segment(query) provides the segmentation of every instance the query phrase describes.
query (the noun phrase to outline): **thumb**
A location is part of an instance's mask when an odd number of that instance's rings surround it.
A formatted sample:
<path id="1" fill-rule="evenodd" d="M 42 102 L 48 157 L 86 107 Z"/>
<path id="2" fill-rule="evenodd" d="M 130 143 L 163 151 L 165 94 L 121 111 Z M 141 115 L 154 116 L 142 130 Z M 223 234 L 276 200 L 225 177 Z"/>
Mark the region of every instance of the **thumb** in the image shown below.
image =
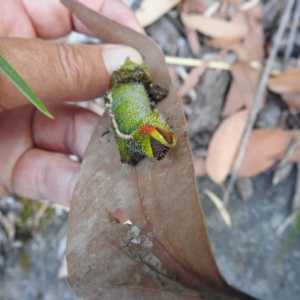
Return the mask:
<path id="1" fill-rule="evenodd" d="M 137 63 L 142 63 L 142 56 L 134 49 L 123 45 L 73 45 L 36 40 L 13 38 L 0 38 L 0 53 L 24 79 L 40 98 L 44 102 L 54 102 L 87 100 L 102 96 L 107 89 L 109 82 L 109 75 L 123 64 L 127 57 Z M 0 110 L 11 108 L 28 103 L 28 100 L 14 86 L 5 76 L 1 71 L 0 73 Z"/>

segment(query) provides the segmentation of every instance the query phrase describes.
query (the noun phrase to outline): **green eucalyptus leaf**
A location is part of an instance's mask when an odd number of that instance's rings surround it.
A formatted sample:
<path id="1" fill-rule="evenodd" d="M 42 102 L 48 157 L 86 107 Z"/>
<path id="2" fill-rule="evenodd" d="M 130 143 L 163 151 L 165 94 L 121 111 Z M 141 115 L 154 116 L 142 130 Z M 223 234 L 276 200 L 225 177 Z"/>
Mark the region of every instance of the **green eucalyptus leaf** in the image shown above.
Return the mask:
<path id="1" fill-rule="evenodd" d="M 25 95 L 28 100 L 32 102 L 32 104 L 44 114 L 50 118 L 54 118 L 39 98 L 35 93 L 24 80 L 8 62 L 4 59 L 2 55 L 0 55 L 0 69 L 11 82 Z"/>

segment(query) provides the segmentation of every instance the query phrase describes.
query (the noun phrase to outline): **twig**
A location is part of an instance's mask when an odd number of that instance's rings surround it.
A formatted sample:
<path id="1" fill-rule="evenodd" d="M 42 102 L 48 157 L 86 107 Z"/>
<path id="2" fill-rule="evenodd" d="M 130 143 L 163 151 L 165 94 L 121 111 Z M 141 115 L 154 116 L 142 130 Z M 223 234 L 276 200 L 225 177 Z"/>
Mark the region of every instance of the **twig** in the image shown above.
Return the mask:
<path id="1" fill-rule="evenodd" d="M 292 26 L 290 32 L 287 43 L 287 46 L 284 54 L 283 69 L 284 70 L 285 70 L 288 64 L 289 59 L 290 59 L 293 47 L 296 37 L 298 29 L 298 24 L 300 16 L 300 1 L 298 0 L 296 2 L 296 8 L 294 13 Z"/>
<path id="2" fill-rule="evenodd" d="M 255 122 L 259 109 L 268 79 L 271 71 L 272 65 L 276 57 L 278 50 L 283 34 L 285 28 L 290 16 L 294 1 L 290 0 L 288 2 L 282 18 L 280 24 L 271 53 L 267 61 L 267 63 L 261 78 L 256 94 L 252 108 L 249 117 L 247 126 L 245 130 L 237 156 L 234 163 L 232 175 L 229 182 L 228 187 L 224 195 L 223 201 L 224 201 L 225 206 L 228 202 L 231 194 L 239 172 L 246 150 L 253 126 Z"/>
<path id="3" fill-rule="evenodd" d="M 206 63 L 206 61 L 198 59 L 189 58 L 185 58 L 169 56 L 165 56 L 165 57 L 167 64 L 178 65 L 188 66 L 192 67 L 196 67 Z M 211 61 L 210 63 L 209 61 L 208 67 L 216 69 L 229 70 L 231 69 L 231 64 L 225 62 L 217 61 Z"/>
<path id="4" fill-rule="evenodd" d="M 283 222 L 277 230 L 276 233 L 277 235 L 281 235 L 289 225 L 295 221 L 300 213 L 300 209 L 296 209 L 298 210 L 293 211 Z"/>
<path id="5" fill-rule="evenodd" d="M 166 62 L 167 64 L 172 65 L 177 65 L 189 67 L 197 67 L 204 64 L 206 61 L 204 60 L 192 58 L 186 58 L 170 56 L 165 56 Z M 209 68 L 223 70 L 230 70 L 232 65 L 232 64 L 222 61 L 212 61 L 206 66 Z M 260 63 L 257 61 L 251 61 L 249 66 L 253 69 L 258 70 L 263 70 L 264 66 Z M 270 75 L 273 76 L 277 76 L 281 74 L 281 72 L 279 69 L 275 69 L 271 71 Z"/>
<path id="6" fill-rule="evenodd" d="M 297 166 L 297 176 L 296 187 L 292 203 L 292 210 L 295 211 L 300 209 L 300 164 L 298 161 Z"/>

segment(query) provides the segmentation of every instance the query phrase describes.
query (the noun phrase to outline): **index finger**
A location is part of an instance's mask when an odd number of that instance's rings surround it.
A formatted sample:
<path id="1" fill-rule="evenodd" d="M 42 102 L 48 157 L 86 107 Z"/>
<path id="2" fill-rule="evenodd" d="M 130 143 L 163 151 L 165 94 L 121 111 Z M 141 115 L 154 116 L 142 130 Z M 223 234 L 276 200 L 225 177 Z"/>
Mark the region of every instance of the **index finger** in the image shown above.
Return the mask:
<path id="1" fill-rule="evenodd" d="M 40 98 L 44 102 L 60 102 L 67 101 L 88 100 L 96 98 L 104 94 L 108 87 L 109 81 L 109 75 L 123 64 L 127 57 L 136 62 L 141 63 L 142 59 L 139 53 L 134 49 L 126 46 L 110 45 L 74 45 L 46 42 L 47 41 L 15 38 L 0 38 L 0 53 L 24 79 Z M 0 110 L 12 108 L 29 102 L 0 71 Z"/>
<path id="2" fill-rule="evenodd" d="M 32 24 L 38 37 L 46 39 L 54 39 L 68 34 L 73 30 L 93 36 L 93 33 L 74 16 L 70 14 L 66 7 L 58 0 L 22 0 L 24 8 L 31 21 Z M 90 8 L 93 9 L 107 17 L 114 20 L 139 32 L 143 33 L 144 31 L 138 22 L 134 14 L 125 4 L 118 0 L 81 0 L 81 2 Z"/>

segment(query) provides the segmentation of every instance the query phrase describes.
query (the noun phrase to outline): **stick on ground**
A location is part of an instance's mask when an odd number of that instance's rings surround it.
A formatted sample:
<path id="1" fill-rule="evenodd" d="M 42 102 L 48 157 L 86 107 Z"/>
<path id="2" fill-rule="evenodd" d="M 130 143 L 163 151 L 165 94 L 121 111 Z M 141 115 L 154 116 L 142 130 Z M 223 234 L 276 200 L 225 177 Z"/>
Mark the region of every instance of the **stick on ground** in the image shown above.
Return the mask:
<path id="1" fill-rule="evenodd" d="M 259 85 L 249 117 L 247 126 L 245 130 L 237 156 L 234 163 L 232 175 L 229 182 L 227 189 L 225 192 L 223 200 L 225 206 L 228 202 L 238 175 L 246 150 L 248 143 L 259 109 L 260 105 L 265 89 L 271 70 L 273 64 L 276 57 L 281 40 L 286 26 L 290 18 L 291 12 L 294 2 L 294 0 L 289 0 L 285 9 L 284 13 L 282 17 L 278 31 L 276 35 L 274 45 L 272 49 L 262 76 Z"/>

